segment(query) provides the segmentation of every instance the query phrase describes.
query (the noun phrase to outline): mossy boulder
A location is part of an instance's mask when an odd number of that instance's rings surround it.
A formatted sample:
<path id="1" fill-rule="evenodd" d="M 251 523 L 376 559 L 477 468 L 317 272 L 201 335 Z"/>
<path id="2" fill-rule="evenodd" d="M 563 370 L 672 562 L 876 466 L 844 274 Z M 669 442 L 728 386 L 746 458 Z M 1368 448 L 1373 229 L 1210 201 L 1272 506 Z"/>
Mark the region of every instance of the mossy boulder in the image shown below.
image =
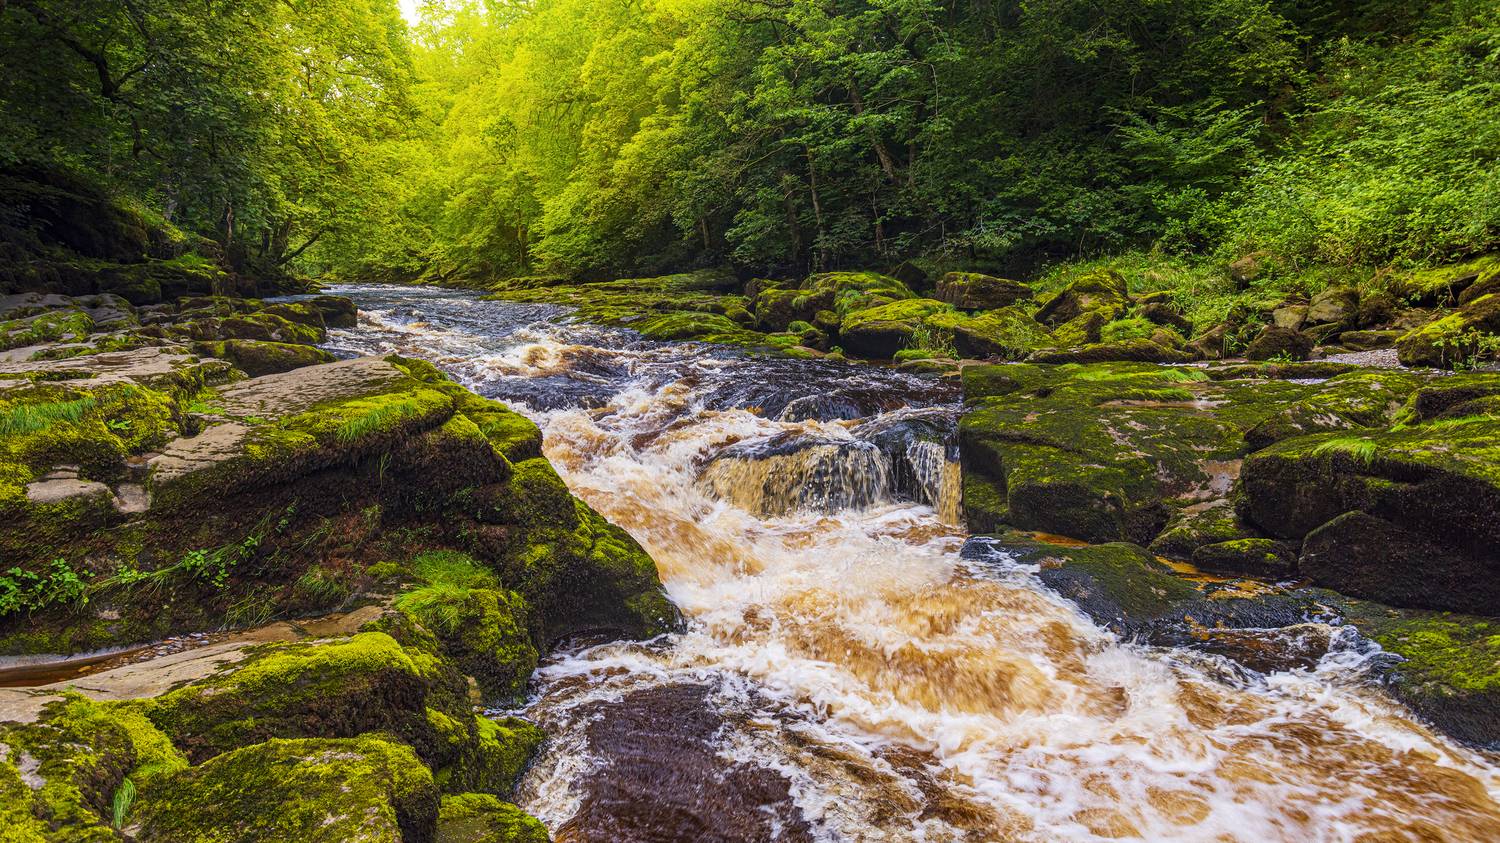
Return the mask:
<path id="1" fill-rule="evenodd" d="M 1335 325 L 1341 328 L 1354 326 L 1358 320 L 1360 300 L 1359 292 L 1351 287 L 1336 286 L 1323 290 L 1313 296 L 1303 316 L 1304 326 L 1327 325 Z"/>
<path id="2" fill-rule="evenodd" d="M 971 529 L 985 533 L 1000 523 L 1099 542 L 1129 538 L 1149 543 L 1170 517 L 1169 501 L 1208 500 L 1227 492 L 1227 479 L 1214 464 L 1232 462 L 1243 452 L 1241 419 L 1217 418 L 1199 410 L 1199 373 L 1145 364 L 973 367 L 963 370 L 968 410 L 960 422 L 959 432 L 964 472 L 964 498 Z"/>
<path id="3" fill-rule="evenodd" d="M 294 302 L 279 302 L 267 305 L 260 309 L 260 313 L 273 315 L 294 323 L 316 329 L 321 332 L 326 332 L 326 324 L 322 309 L 310 301 L 296 301 Z"/>
<path id="4" fill-rule="evenodd" d="M 488 703 L 514 703 L 523 696 L 527 680 L 537 665 L 538 653 L 530 637 L 530 611 L 523 597 L 513 592 L 496 588 L 465 588 L 447 584 L 436 584 L 407 593 L 398 599 L 397 608 L 411 614 L 438 637 L 445 653 L 467 674 L 475 678 Z"/>
<path id="5" fill-rule="evenodd" d="M 129 729 L 111 717 L 112 709 L 74 695 L 48 704 L 38 722 L 26 724 L 0 724 L 0 839 L 20 841 L 114 841 L 119 839 L 111 827 L 112 803 L 115 792 L 138 765 L 139 753 Z"/>
<path id="6" fill-rule="evenodd" d="M 252 377 L 279 373 L 318 364 L 335 362 L 336 358 L 326 350 L 308 345 L 252 340 L 231 340 L 195 343 L 194 349 L 199 355 L 216 357 L 230 361 L 237 368 Z"/>
<path id="7" fill-rule="evenodd" d="M 955 348 L 962 355 L 968 357 L 1019 360 L 1035 349 L 1048 346 L 1051 342 L 1046 327 L 1038 322 L 1021 306 L 1011 306 L 972 315 L 937 311 L 926 319 L 929 325 L 952 336 Z"/>
<path id="8" fill-rule="evenodd" d="M 95 327 L 94 321 L 84 309 L 72 307 L 45 311 L 41 313 L 0 322 L 0 351 L 52 342 L 81 342 L 87 340 Z"/>
<path id="9" fill-rule="evenodd" d="M 1396 342 L 1400 363 L 1409 366 L 1426 366 L 1442 368 L 1460 368 L 1468 365 L 1486 352 L 1486 344 L 1497 344 L 1496 336 L 1500 334 L 1500 293 L 1482 296 L 1470 301 L 1451 314 L 1406 333 Z"/>
<path id="10" fill-rule="evenodd" d="M 1493 517 L 1500 507 L 1500 416 L 1469 416 L 1352 435 L 1336 433 L 1291 438 L 1254 454 L 1244 463 L 1242 511 L 1246 518 L 1272 537 L 1305 541 L 1299 568 L 1322 585 L 1399 606 L 1485 612 L 1500 604 L 1500 555 L 1500 521 Z"/>
<path id="11" fill-rule="evenodd" d="M 1303 395 L 1250 428 L 1244 434 L 1247 444 L 1254 449 L 1264 448 L 1276 442 L 1296 436 L 1350 429 L 1382 429 L 1390 425 L 1423 379 L 1415 374 L 1395 371 L 1365 371 L 1341 374 L 1321 384 L 1311 386 Z"/>
<path id="12" fill-rule="evenodd" d="M 136 840 L 205 843 L 283 843 L 290 840 L 335 843 L 425 843 L 434 839 L 439 811 L 439 793 L 431 775 L 409 748 L 371 735 L 354 738 L 273 740 L 238 749 L 181 772 L 141 796 L 135 814 Z"/>
<path id="13" fill-rule="evenodd" d="M 1193 554 L 1201 547 L 1239 540 L 1258 538 L 1258 533 L 1238 517 L 1232 500 L 1220 498 L 1186 506 L 1176 512 L 1163 530 L 1150 545 L 1150 550 L 1156 554 L 1185 561 L 1193 558 Z"/>
<path id="14" fill-rule="evenodd" d="M 796 309 L 800 312 L 810 309 L 815 315 L 818 310 L 831 310 L 841 318 L 854 311 L 867 309 L 901 300 L 917 298 L 905 284 L 894 278 L 876 273 L 859 271 L 842 271 L 814 274 L 804 280 L 799 288 L 805 299 Z"/>
<path id="15" fill-rule="evenodd" d="M 952 305 L 932 299 L 905 299 L 878 306 L 850 311 L 843 316 L 839 329 L 839 343 L 856 354 L 877 358 L 890 358 L 898 351 L 909 346 L 919 331 L 924 330 L 928 317 L 952 312 Z"/>
<path id="16" fill-rule="evenodd" d="M 1036 315 L 1037 320 L 1049 325 L 1059 326 L 1083 316 L 1091 314 L 1107 322 L 1123 315 L 1130 305 L 1127 283 L 1121 274 L 1113 270 L 1104 269 L 1090 272 L 1076 279 L 1065 288 L 1045 301 Z"/>
<path id="17" fill-rule="evenodd" d="M 161 334 L 166 337 L 197 341 L 215 341 L 237 339 L 316 345 L 326 341 L 326 330 L 320 325 L 315 326 L 292 321 L 274 312 L 263 311 L 239 315 L 205 318 L 175 323 L 162 329 Z"/>
<path id="18" fill-rule="evenodd" d="M 1399 609 L 1362 601 L 1347 601 L 1341 606 L 1345 619 L 1399 660 L 1384 678 L 1387 686 L 1394 695 L 1441 730 L 1468 744 L 1492 751 L 1500 749 L 1500 618 Z"/>
<path id="19" fill-rule="evenodd" d="M 648 317 L 629 323 L 632 328 L 648 339 L 668 341 L 693 340 L 738 345 L 753 345 L 763 342 L 764 337 L 754 332 L 745 330 L 741 325 L 721 314 L 690 311 L 677 311 Z"/>
<path id="20" fill-rule="evenodd" d="M 1297 554 L 1295 546 L 1273 540 L 1261 538 L 1241 538 L 1197 547 L 1191 555 L 1192 565 L 1202 570 L 1215 573 L 1281 579 L 1291 577 L 1297 570 Z"/>
<path id="21" fill-rule="evenodd" d="M 1297 330 L 1270 325 L 1264 328 L 1250 343 L 1243 355 L 1250 360 L 1305 360 L 1310 354 L 1314 344 L 1312 337 Z"/>
<path id="22" fill-rule="evenodd" d="M 1340 334 L 1338 340 L 1339 344 L 1350 351 L 1367 351 L 1391 348 L 1407 332 L 1399 330 L 1360 330 L 1356 331 L 1346 331 Z"/>
<path id="23" fill-rule="evenodd" d="M 972 272 L 949 272 L 938 280 L 935 298 L 962 310 L 989 310 L 1005 308 L 1033 297 L 1033 291 L 1027 285 L 1011 280 Z"/>
<path id="24" fill-rule="evenodd" d="M 1457 264 L 1437 267 L 1415 272 L 1393 283 L 1393 292 L 1399 297 L 1415 305 L 1430 306 L 1449 306 L 1460 302 L 1460 296 L 1475 285 L 1500 276 L 1500 255 L 1490 255 Z"/>
<path id="25" fill-rule="evenodd" d="M 476 792 L 508 797 L 545 739 L 544 733 L 536 726 L 519 718 L 492 719 L 481 715 L 453 717 L 429 708 L 429 722 L 439 742 L 437 754 L 441 762 L 435 771 L 434 779 L 444 793 Z"/>
<path id="26" fill-rule="evenodd" d="M 387 731 L 419 745 L 427 741 L 426 699 L 429 686 L 437 677 L 438 663 L 431 655 L 409 652 L 383 632 L 365 632 L 341 641 L 271 646 L 217 675 L 161 696 L 148 716 L 196 762 L 271 738 L 352 737 L 366 732 Z"/>
<path id="27" fill-rule="evenodd" d="M 549 843 L 550 837 L 542 824 L 515 806 L 485 794 L 460 794 L 442 797 L 435 843 Z"/>
<path id="28" fill-rule="evenodd" d="M 319 311 L 326 326 L 330 328 L 357 328 L 357 308 L 352 300 L 344 296 L 328 295 L 319 295 L 307 300 L 306 303 Z"/>
<path id="29" fill-rule="evenodd" d="M 1314 610 L 1316 596 L 1269 588 L 1247 588 L 1235 581 L 1189 581 L 1181 578 L 1144 548 L 1128 543 L 1108 543 L 1084 547 L 1063 546 L 1013 532 L 970 540 L 962 552 L 966 557 L 983 560 L 993 547 L 1013 560 L 1038 566 L 1037 576 L 1044 584 L 1075 604 L 1094 621 L 1121 636 L 1164 646 L 1204 646 L 1208 641 L 1207 630 L 1272 628 L 1300 623 Z"/>
<path id="30" fill-rule="evenodd" d="M 1071 347 L 1042 349 L 1027 355 L 1026 360 L 1033 363 L 1071 363 L 1080 364 L 1119 361 L 1162 363 L 1183 363 L 1191 361 L 1191 355 L 1148 338 L 1137 338 L 1114 341 L 1097 342 Z"/>

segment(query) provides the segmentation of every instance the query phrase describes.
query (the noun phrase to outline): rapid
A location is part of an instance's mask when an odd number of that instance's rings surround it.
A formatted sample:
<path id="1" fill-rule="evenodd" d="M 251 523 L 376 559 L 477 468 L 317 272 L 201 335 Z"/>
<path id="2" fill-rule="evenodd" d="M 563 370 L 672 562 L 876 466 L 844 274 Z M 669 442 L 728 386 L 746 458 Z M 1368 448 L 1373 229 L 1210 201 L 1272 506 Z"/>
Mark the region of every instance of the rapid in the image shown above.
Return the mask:
<path id="1" fill-rule="evenodd" d="M 357 301 L 360 326 L 333 333 L 329 347 L 346 354 L 405 354 L 429 359 L 471 388 L 531 416 L 545 433 L 545 452 L 575 493 L 639 540 L 656 560 L 666 589 L 685 617 L 683 632 L 647 642 L 564 641 L 538 672 L 524 714 L 553 736 L 515 798 L 562 840 L 1084 841 L 1089 840 L 1296 841 L 1500 840 L 1500 765 L 1429 732 L 1367 678 L 1371 648 L 1336 630 L 1338 645 L 1313 668 L 1257 673 L 1211 653 L 1134 645 L 1096 626 L 998 547 L 964 546 L 953 428 L 962 402 L 955 385 L 868 365 L 753 357 L 708 345 L 647 343 L 626 331 L 571 323 L 564 308 L 480 300 L 473 292 L 350 284 L 329 290 Z"/>

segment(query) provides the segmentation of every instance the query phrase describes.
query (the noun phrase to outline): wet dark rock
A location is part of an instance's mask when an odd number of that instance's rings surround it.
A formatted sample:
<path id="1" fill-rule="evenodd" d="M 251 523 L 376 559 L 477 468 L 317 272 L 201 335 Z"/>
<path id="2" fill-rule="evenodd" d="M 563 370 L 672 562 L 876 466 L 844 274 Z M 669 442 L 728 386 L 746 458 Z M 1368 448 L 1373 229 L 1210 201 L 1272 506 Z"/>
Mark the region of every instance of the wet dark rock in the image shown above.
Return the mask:
<path id="1" fill-rule="evenodd" d="M 711 843 L 737 843 L 749 840 L 812 841 L 811 827 L 792 801 L 789 782 L 780 774 L 769 769 L 731 762 L 719 757 L 716 736 L 725 722 L 708 701 L 709 688 L 695 685 L 671 685 L 634 692 L 615 702 L 595 704 L 587 731 L 590 751 L 605 761 L 575 784 L 582 797 L 578 812 L 561 826 L 556 836 L 559 843 L 610 843 L 627 840 L 643 843 L 672 843 L 689 840 Z"/>
<path id="2" fill-rule="evenodd" d="M 1190 505 L 1178 510 L 1149 547 L 1153 553 L 1179 560 L 1190 560 L 1197 549 L 1205 546 L 1242 539 L 1258 538 L 1260 534 L 1238 517 L 1233 502 L 1227 499 L 1217 499 Z"/>
<path id="3" fill-rule="evenodd" d="M 975 559 L 998 548 L 1017 562 L 1039 566 L 1038 579 L 1062 596 L 1074 602 L 1089 618 L 1126 638 L 1136 638 L 1161 646 L 1191 645 L 1201 640 L 1203 630 L 1219 628 L 1246 629 L 1277 628 L 1306 622 L 1322 614 L 1314 595 L 1269 588 L 1244 588 L 1232 582 L 1192 582 L 1179 577 L 1144 548 L 1123 542 L 1079 547 L 1056 545 L 1015 532 L 972 539 L 964 554 Z"/>

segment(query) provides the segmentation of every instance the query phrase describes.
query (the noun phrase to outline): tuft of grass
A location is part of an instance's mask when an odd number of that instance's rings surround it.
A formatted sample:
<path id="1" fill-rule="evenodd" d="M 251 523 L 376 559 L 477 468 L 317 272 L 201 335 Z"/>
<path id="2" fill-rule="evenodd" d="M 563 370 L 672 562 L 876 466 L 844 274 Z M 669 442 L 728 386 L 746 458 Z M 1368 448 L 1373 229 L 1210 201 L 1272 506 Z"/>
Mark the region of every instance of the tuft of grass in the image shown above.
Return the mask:
<path id="1" fill-rule="evenodd" d="M 1369 465 L 1373 463 L 1378 451 L 1377 443 L 1364 439 L 1349 437 L 1341 437 L 1324 442 L 1315 447 L 1312 453 L 1316 456 L 1323 456 L 1335 454 L 1345 454 L 1360 464 Z"/>
<path id="2" fill-rule="evenodd" d="M 927 352 L 933 357 L 955 359 L 959 357 L 953 334 L 950 332 L 935 328 L 925 323 L 919 322 L 914 328 L 911 335 L 906 342 L 906 349 Z"/>
<path id="3" fill-rule="evenodd" d="M 369 434 L 390 427 L 405 418 L 419 414 L 422 408 L 416 401 L 409 399 L 385 403 L 350 418 L 343 422 L 337 430 L 336 435 L 340 442 L 347 444 L 355 442 Z"/>
<path id="4" fill-rule="evenodd" d="M 485 588 L 493 589 L 500 587 L 499 579 L 494 572 L 486 568 L 466 554 L 450 551 L 435 551 L 416 556 L 411 563 L 413 573 L 426 584 L 433 586 L 449 586 L 466 589 Z"/>
<path id="5" fill-rule="evenodd" d="M 136 788 L 132 779 L 126 777 L 115 791 L 112 801 L 112 824 L 114 828 L 119 829 L 123 827 L 125 819 L 136 795 Z"/>
<path id="6" fill-rule="evenodd" d="M 59 422 L 77 423 L 98 405 L 93 397 L 85 397 L 74 400 L 33 404 L 19 404 L 0 411 L 0 437 L 25 435 L 43 430 Z"/>

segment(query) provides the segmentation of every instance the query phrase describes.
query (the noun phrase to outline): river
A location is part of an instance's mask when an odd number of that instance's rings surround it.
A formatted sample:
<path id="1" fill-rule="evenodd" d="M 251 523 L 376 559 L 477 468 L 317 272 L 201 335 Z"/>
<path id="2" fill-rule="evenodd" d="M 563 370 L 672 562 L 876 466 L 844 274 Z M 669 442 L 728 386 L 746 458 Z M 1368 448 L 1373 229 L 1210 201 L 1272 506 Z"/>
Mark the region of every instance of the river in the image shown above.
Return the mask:
<path id="1" fill-rule="evenodd" d="M 350 284 L 328 290 L 355 299 L 361 311 L 359 328 L 333 332 L 329 347 L 349 354 L 400 353 L 429 359 L 470 387 L 527 414 L 544 429 L 546 454 L 576 494 L 635 536 L 655 557 L 667 591 L 686 617 L 684 632 L 643 643 L 563 642 L 535 677 L 524 713 L 553 736 L 516 797 L 563 841 L 643 840 L 1030 841 L 1076 840 L 1307 841 L 1500 840 L 1500 768 L 1413 723 L 1367 676 L 1368 647 L 1337 647 L 1313 668 L 1260 674 L 1203 652 L 1132 645 L 1097 627 L 1001 551 L 963 556 L 951 431 L 961 400 L 953 385 L 873 366 L 758 358 L 704 345 L 643 343 L 628 332 L 570 323 L 563 308 L 479 300 L 472 292 Z"/>

